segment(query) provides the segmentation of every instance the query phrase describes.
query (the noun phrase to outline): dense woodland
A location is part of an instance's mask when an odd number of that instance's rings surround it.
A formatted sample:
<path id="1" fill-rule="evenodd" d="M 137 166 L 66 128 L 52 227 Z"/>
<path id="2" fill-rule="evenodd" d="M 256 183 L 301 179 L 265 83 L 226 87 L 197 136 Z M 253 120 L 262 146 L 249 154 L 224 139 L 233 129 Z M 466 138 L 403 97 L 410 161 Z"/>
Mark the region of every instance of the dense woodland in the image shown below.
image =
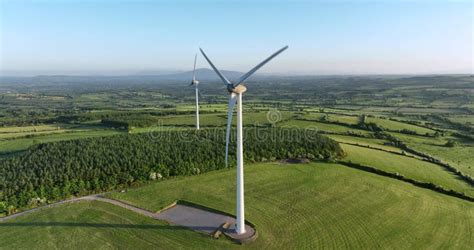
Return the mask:
<path id="1" fill-rule="evenodd" d="M 223 129 L 197 131 L 183 131 L 130 134 L 108 137 L 90 138 L 37 145 L 21 155 L 0 161 L 0 201 L 3 208 L 11 213 L 17 208 L 28 206 L 34 206 L 76 195 L 105 191 L 132 184 L 181 175 L 193 175 L 225 167 L 224 159 L 225 133 Z M 253 128 L 245 130 L 244 154 L 246 162 L 252 162 L 303 157 L 313 159 L 328 160 L 339 158 L 343 153 L 338 143 L 311 130 L 271 128 Z M 235 143 L 230 143 L 230 166 L 235 166 Z"/>

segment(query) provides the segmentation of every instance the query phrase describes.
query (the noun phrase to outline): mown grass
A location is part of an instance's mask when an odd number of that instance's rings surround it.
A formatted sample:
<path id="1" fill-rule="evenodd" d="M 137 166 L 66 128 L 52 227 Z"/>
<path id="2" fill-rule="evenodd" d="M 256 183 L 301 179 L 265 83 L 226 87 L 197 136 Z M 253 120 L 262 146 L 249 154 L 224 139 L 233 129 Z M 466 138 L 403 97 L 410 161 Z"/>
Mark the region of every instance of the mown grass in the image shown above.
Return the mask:
<path id="1" fill-rule="evenodd" d="M 366 135 L 370 134 L 370 132 L 365 130 L 350 128 L 345 126 L 333 124 L 319 122 L 315 121 L 295 120 L 287 120 L 289 121 L 284 121 L 278 124 L 278 126 L 285 127 L 293 127 L 308 128 L 317 129 L 323 131 L 338 133 L 344 133 L 351 132 L 359 134 Z"/>
<path id="2" fill-rule="evenodd" d="M 474 176 L 474 146 L 470 145 L 459 144 L 453 147 L 448 147 L 441 145 L 422 143 L 411 141 L 406 144 L 416 150 L 421 152 L 426 153 L 453 166 L 457 168 L 461 171 L 471 176 Z"/>
<path id="3" fill-rule="evenodd" d="M 365 146 L 369 146 L 373 148 L 380 149 L 392 152 L 401 153 L 403 152 L 403 150 L 399 148 L 393 146 L 385 145 L 388 141 L 380 139 L 372 138 L 356 137 L 352 136 L 340 135 L 335 135 L 329 134 L 327 136 L 339 142 L 344 143 L 356 144 Z M 412 155 L 408 153 L 407 153 L 405 154 Z"/>
<path id="4" fill-rule="evenodd" d="M 392 120 L 379 118 L 370 117 L 366 117 L 366 122 L 376 123 L 377 124 L 385 129 L 398 131 L 406 129 L 407 130 L 413 131 L 419 134 L 433 134 L 436 132 L 432 130 L 427 128 L 426 128 L 410 124 Z"/>
<path id="5" fill-rule="evenodd" d="M 94 137 L 109 136 L 118 134 L 123 133 L 123 131 L 115 130 L 92 130 L 88 131 L 84 131 L 65 133 L 41 135 L 28 138 L 22 138 L 10 140 L 0 140 L 0 154 L 3 153 L 3 154 L 18 151 L 25 150 L 29 147 L 37 144 L 58 141 Z"/>
<path id="6" fill-rule="evenodd" d="M 8 139 L 25 137 L 30 136 L 44 135 L 57 134 L 65 133 L 66 132 L 71 130 L 60 129 L 56 129 L 56 130 L 35 131 L 26 132 L 6 133 L 0 133 L 0 139 Z"/>
<path id="7" fill-rule="evenodd" d="M 11 133 L 30 132 L 50 131 L 61 129 L 60 128 L 60 127 L 52 125 L 39 125 L 35 126 L 16 126 L 4 127 L 0 127 L 0 133 Z"/>
<path id="8" fill-rule="evenodd" d="M 444 247 L 455 246 L 466 249 L 473 240 L 464 230 L 472 228 L 472 224 L 462 220 L 467 219 L 472 221 L 474 214 L 473 204 L 425 190 L 394 180 L 332 164 L 291 165 L 269 164 L 252 165 L 246 168 L 246 198 L 247 218 L 256 224 L 260 235 L 256 242 L 248 246 L 252 248 L 363 248 L 391 248 Z M 111 196 L 151 210 L 158 210 L 176 199 L 188 200 L 232 213 L 234 209 L 234 187 L 235 169 L 210 173 L 206 175 L 180 178 L 153 184 L 123 193 L 113 193 Z M 431 240 L 432 233 L 443 237 Z"/>
<path id="9" fill-rule="evenodd" d="M 172 126 L 195 126 L 196 122 L 196 118 L 195 115 L 177 115 L 175 116 L 167 116 L 159 119 L 157 125 Z M 226 120 L 223 114 L 200 114 L 200 126 L 223 126 L 226 124 Z"/>
<path id="10" fill-rule="evenodd" d="M 436 158 L 446 162 L 452 165 L 457 168 L 464 173 L 469 175 L 474 176 L 474 146 L 472 145 L 460 143 L 453 147 L 446 147 L 445 144 L 449 139 L 455 139 L 448 137 L 438 137 L 432 138 L 419 136 L 407 135 L 396 133 L 390 133 L 401 140 L 411 148 L 416 150 L 430 155 Z"/>
<path id="11" fill-rule="evenodd" d="M 350 125 L 354 125 L 358 123 L 360 119 L 356 116 L 340 115 L 336 114 L 316 113 L 311 113 L 309 114 L 305 114 L 303 117 L 307 119 L 314 119 L 318 120 L 324 118 L 322 117 L 326 117 L 327 120 L 331 122 L 335 122 L 344 123 Z"/>
<path id="12" fill-rule="evenodd" d="M 418 159 L 362 147 L 343 144 L 341 146 L 348 156 L 344 160 L 359 164 L 376 168 L 392 173 L 398 173 L 412 179 L 418 180 L 419 181 L 432 183 L 443 186 L 448 189 L 452 189 L 474 197 L 474 188 L 464 181 L 459 179 L 456 175 L 435 164 L 424 161 Z"/>
<path id="13" fill-rule="evenodd" d="M 359 248 L 400 248 L 404 249 L 441 248 L 469 249 L 474 242 L 470 234 L 473 228 L 474 207 L 472 203 L 413 186 L 399 181 L 335 164 L 316 163 L 308 164 L 289 164 L 269 163 L 245 166 L 246 194 L 246 218 L 256 224 L 259 235 L 256 241 L 244 247 L 253 249 L 270 248 L 278 249 Z M 97 202 L 88 203 L 84 202 L 51 208 L 0 224 L 0 240 L 5 248 L 184 248 L 229 248 L 240 247 L 224 239 L 214 240 L 195 232 L 175 227 L 161 227 L 165 224 L 110 205 Z M 183 199 L 234 214 L 235 200 L 235 168 L 207 173 L 199 176 L 181 177 L 154 183 L 122 193 L 113 193 L 108 196 L 154 211 L 158 210 L 177 199 Z"/>
<path id="14" fill-rule="evenodd" d="M 149 249 L 155 248 L 166 249 L 175 248 L 178 241 L 181 247 L 190 248 L 224 248 L 231 244 L 225 240 L 213 240 L 205 235 L 178 227 L 170 226 L 165 222 L 152 219 L 110 204 L 96 201 L 83 201 L 75 203 L 64 204 L 57 207 L 43 210 L 9 221 L 0 223 L 0 236 L 1 248 L 16 249 L 14 248 L 31 249 L 116 249 L 120 248 Z"/>

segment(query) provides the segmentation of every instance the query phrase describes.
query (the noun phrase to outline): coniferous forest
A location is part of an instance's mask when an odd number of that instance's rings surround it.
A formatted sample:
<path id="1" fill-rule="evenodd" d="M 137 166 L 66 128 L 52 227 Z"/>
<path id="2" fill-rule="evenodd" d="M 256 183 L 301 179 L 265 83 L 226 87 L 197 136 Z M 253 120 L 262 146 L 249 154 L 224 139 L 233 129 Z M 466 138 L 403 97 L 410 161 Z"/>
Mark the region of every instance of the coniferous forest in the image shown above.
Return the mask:
<path id="1" fill-rule="evenodd" d="M 173 131 L 123 135 L 64 141 L 37 145 L 21 155 L 8 158 L 0 161 L 0 202 L 12 212 L 17 208 L 37 205 L 73 196 L 100 192 L 128 186 L 132 184 L 180 175 L 193 175 L 217 169 L 225 168 L 225 129 L 208 129 L 199 131 Z M 312 130 L 304 129 L 260 128 L 250 128 L 245 130 L 244 141 L 245 161 L 252 162 L 301 157 L 312 159 L 329 160 L 340 157 L 343 153 L 338 143 Z M 229 166 L 235 166 L 235 142 L 232 137 L 229 149 Z"/>

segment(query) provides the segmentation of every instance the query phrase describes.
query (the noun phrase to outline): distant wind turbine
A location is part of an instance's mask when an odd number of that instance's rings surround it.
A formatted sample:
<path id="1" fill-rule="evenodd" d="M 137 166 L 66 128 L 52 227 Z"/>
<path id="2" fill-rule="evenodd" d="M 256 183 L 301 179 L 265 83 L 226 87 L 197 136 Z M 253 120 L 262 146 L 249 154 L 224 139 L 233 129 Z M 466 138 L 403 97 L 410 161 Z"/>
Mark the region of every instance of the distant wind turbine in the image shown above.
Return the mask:
<path id="1" fill-rule="evenodd" d="M 228 161 L 228 148 L 229 140 L 234 104 L 237 102 L 237 174 L 237 195 L 236 222 L 235 229 L 237 234 L 244 234 L 246 231 L 245 226 L 244 203 L 244 187 L 243 164 L 243 144 L 242 121 L 242 94 L 246 91 L 246 87 L 242 83 L 254 73 L 272 59 L 289 47 L 285 46 L 263 61 L 241 77 L 236 84 L 231 83 L 214 65 L 201 48 L 200 49 L 202 54 L 219 77 L 225 84 L 230 95 L 230 97 L 228 105 L 226 139 L 226 148 L 225 161 L 227 167 Z"/>
<path id="2" fill-rule="evenodd" d="M 193 75 L 192 80 L 190 86 L 195 85 L 195 91 L 196 109 L 196 129 L 198 130 L 200 129 L 199 118 L 199 96 L 199 92 L 198 87 L 199 81 L 196 80 L 195 75 L 196 65 L 197 57 L 197 53 L 195 56 L 194 64 Z"/>

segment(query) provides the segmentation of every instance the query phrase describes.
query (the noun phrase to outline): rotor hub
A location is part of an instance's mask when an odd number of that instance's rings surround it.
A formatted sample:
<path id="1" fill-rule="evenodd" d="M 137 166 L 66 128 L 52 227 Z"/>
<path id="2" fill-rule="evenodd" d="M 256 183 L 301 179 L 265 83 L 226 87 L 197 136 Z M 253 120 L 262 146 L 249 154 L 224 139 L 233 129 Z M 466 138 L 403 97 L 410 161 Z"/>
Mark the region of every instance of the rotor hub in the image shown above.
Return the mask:
<path id="1" fill-rule="evenodd" d="M 246 92 L 247 88 L 243 85 L 242 84 L 238 85 L 239 86 L 233 88 L 231 91 L 232 92 L 237 94 L 241 94 L 245 92 Z"/>

